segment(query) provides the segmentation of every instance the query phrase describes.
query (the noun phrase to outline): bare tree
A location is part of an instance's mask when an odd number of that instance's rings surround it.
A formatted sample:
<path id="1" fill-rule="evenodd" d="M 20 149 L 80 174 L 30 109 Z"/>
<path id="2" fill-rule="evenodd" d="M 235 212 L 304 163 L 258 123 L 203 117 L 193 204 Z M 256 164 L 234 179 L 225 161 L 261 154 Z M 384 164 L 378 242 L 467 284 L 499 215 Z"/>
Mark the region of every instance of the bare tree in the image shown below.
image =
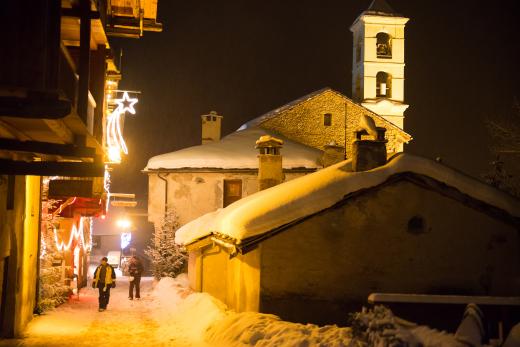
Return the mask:
<path id="1" fill-rule="evenodd" d="M 515 100 L 512 112 L 503 116 L 486 120 L 486 125 L 493 142 L 491 148 L 496 157 L 496 159 L 490 163 L 492 168 L 484 177 L 488 183 L 515 196 L 520 197 L 520 104 L 518 100 Z"/>
<path id="2" fill-rule="evenodd" d="M 486 124 L 494 143 L 492 149 L 497 155 L 510 154 L 515 154 L 520 155 L 520 104 L 518 100 L 515 100 L 513 108 L 513 112 L 504 116 L 494 119 L 487 119 Z"/>

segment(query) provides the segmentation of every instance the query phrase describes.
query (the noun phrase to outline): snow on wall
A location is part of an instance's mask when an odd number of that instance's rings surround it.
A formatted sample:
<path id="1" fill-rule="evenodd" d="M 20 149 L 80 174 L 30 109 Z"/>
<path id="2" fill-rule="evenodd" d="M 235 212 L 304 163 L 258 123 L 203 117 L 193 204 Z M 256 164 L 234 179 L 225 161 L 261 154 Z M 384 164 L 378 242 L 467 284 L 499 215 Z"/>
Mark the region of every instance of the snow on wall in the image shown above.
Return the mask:
<path id="1" fill-rule="evenodd" d="M 351 161 L 345 161 L 321 170 L 246 197 L 211 215 L 202 216 L 203 222 L 198 219 L 183 226 L 176 232 L 176 243 L 186 245 L 213 233 L 220 233 L 234 238 L 237 244 L 247 238 L 263 234 L 275 228 L 325 209 L 342 200 L 345 195 L 359 190 L 376 186 L 386 181 L 391 175 L 408 172 L 424 175 L 446 184 L 476 199 L 501 209 L 516 217 L 520 217 L 520 204 L 517 199 L 458 171 L 428 159 L 404 153 L 396 156 L 385 165 L 366 172 L 351 172 Z"/>
<path id="2" fill-rule="evenodd" d="M 279 137 L 284 141 L 284 145 L 281 150 L 283 158 L 283 166 L 285 169 L 302 168 L 309 168 L 313 169 L 321 167 L 318 162 L 322 154 L 322 151 L 298 143 L 284 138 L 284 137 L 259 128 L 254 128 L 234 132 L 219 141 L 202 145 L 187 148 L 177 151 L 156 156 L 149 159 L 146 169 L 147 170 L 194 168 L 242 169 L 258 169 L 258 151 L 255 147 L 255 143 L 261 136 L 268 135 Z"/>

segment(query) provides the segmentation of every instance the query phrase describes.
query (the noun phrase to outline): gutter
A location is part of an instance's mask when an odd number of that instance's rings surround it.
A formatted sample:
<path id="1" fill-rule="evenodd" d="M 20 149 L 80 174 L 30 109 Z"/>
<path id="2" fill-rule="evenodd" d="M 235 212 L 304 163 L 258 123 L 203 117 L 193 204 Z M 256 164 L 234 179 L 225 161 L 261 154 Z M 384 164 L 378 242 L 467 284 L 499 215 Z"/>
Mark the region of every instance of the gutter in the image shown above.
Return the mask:
<path id="1" fill-rule="evenodd" d="M 170 174 L 168 173 L 166 173 L 164 177 L 162 176 L 160 171 L 157 175 L 159 179 L 160 179 L 165 182 L 164 204 L 164 214 L 165 218 L 167 216 L 168 206 L 168 181 L 166 177 Z"/>

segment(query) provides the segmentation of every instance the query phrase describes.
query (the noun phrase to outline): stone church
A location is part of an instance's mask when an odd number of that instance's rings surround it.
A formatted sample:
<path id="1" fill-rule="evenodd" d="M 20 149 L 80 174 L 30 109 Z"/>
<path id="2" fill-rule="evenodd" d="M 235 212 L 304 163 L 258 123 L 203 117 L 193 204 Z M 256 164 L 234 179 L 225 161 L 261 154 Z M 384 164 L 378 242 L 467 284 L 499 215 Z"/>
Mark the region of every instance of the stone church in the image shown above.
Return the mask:
<path id="1" fill-rule="evenodd" d="M 280 182 L 291 180 L 352 157 L 352 144 L 361 119 L 370 118 L 377 127 L 385 131 L 386 148 L 389 156 L 403 151 L 403 145 L 413 139 L 404 129 L 404 113 L 408 106 L 404 99 L 404 29 L 408 19 L 397 13 L 383 0 L 374 0 L 367 9 L 358 16 L 350 28 L 354 37 L 352 76 L 352 99 L 328 87 L 311 93 L 245 123 L 236 131 L 220 139 L 222 117 L 215 112 L 202 116 L 202 134 L 201 145 L 152 157 L 143 172 L 149 176 L 149 197 L 148 210 L 149 220 L 157 225 L 164 217 L 167 210 L 172 209 L 178 215 L 180 224 L 184 224 L 207 213 L 224 207 L 259 190 L 259 166 L 263 165 L 268 171 L 267 155 L 258 155 L 265 149 L 254 146 L 260 138 L 266 136 L 279 139 L 283 172 Z"/>

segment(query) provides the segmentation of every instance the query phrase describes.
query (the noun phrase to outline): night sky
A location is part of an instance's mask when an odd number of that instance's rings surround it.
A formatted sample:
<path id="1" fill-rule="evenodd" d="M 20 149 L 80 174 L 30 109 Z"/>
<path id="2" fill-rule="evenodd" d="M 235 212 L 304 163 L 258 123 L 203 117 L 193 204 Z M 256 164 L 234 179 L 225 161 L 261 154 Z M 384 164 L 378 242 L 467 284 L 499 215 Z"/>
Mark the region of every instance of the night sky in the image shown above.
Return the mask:
<path id="1" fill-rule="evenodd" d="M 125 133 L 130 153 L 113 173 L 112 192 L 137 192 L 139 200 L 147 197 L 147 177 L 141 171 L 150 157 L 200 143 L 200 116 L 214 109 L 223 116 L 223 136 L 234 131 L 244 122 L 311 92 L 328 86 L 351 97 L 352 37 L 349 27 L 360 13 L 369 6 L 371 0 L 307 0 L 187 1 L 159 0 L 159 20 L 165 26 L 162 33 L 146 32 L 141 40 L 121 39 L 112 44 L 115 49 L 123 48 L 122 89 L 141 90 L 136 116 L 126 117 Z M 489 147 L 490 141 L 483 120 L 511 112 L 515 97 L 520 97 L 520 1 L 489 1 L 387 0 L 395 10 L 410 18 L 405 30 L 405 100 L 410 106 L 405 115 L 405 130 L 415 138 L 404 150 L 432 158 L 441 156 L 445 163 L 478 177 L 487 170 L 492 157 Z"/>

